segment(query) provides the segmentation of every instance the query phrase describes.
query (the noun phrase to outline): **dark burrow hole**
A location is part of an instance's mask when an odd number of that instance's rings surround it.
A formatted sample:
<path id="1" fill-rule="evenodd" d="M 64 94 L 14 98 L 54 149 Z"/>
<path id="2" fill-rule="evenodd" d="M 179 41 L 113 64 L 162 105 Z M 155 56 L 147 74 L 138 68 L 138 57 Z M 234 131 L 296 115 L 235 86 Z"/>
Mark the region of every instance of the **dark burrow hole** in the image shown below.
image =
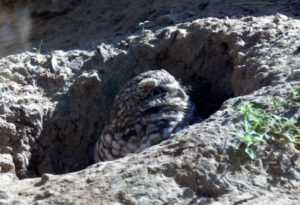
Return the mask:
<path id="1" fill-rule="evenodd" d="M 196 105 L 197 111 L 197 115 L 198 115 L 203 119 L 205 119 L 218 110 L 224 101 L 232 97 L 233 97 L 233 93 L 229 92 L 227 93 L 223 91 L 220 87 L 212 85 L 209 81 L 200 77 L 194 77 L 198 79 L 193 83 L 192 89 L 188 92 L 192 102 Z M 199 93 L 201 93 L 201 96 L 199 96 Z"/>
<path id="2" fill-rule="evenodd" d="M 142 69 L 134 70 L 129 66 L 125 72 L 121 72 L 123 76 L 118 78 L 120 74 L 117 68 L 125 69 L 121 66 L 124 60 L 124 58 L 115 61 L 113 66 L 116 71 L 111 75 L 109 80 L 99 81 L 96 78 L 78 77 L 70 88 L 68 92 L 61 97 L 50 118 L 44 122 L 44 129 L 42 135 L 38 141 L 38 145 L 32 147 L 32 156 L 26 177 L 39 176 L 44 173 L 50 173 L 61 174 L 80 170 L 85 168 L 93 163 L 92 154 L 97 139 L 100 135 L 115 95 L 124 84 L 136 74 L 133 73 L 139 73 L 150 69 Z M 230 43 L 214 37 L 215 41 L 209 40 L 204 43 L 202 47 L 198 48 L 198 52 L 194 52 L 195 56 L 190 57 L 189 61 L 182 61 L 174 60 L 172 55 L 164 53 L 158 54 L 165 57 L 160 59 L 153 63 L 158 66 L 149 65 L 148 67 L 163 68 L 169 72 L 185 86 L 189 87 L 189 94 L 197 109 L 197 111 L 201 118 L 205 119 L 218 110 L 224 101 L 234 96 L 232 85 L 232 74 L 234 66 L 229 54 Z M 94 64 L 96 72 L 99 74 L 99 64 Z"/>
<path id="3" fill-rule="evenodd" d="M 232 83 L 233 63 L 230 58 L 228 53 L 229 47 L 228 43 L 222 42 L 216 42 L 213 46 L 209 45 L 212 42 L 208 41 L 208 43 L 203 46 L 204 48 L 193 60 L 191 64 L 185 65 L 184 68 L 174 72 L 174 66 L 165 69 L 175 76 L 175 78 L 180 80 L 182 85 L 187 87 L 187 91 L 192 101 L 195 105 L 197 109 L 197 114 L 203 119 L 207 118 L 218 110 L 224 101 L 234 96 L 234 92 L 233 90 Z"/>

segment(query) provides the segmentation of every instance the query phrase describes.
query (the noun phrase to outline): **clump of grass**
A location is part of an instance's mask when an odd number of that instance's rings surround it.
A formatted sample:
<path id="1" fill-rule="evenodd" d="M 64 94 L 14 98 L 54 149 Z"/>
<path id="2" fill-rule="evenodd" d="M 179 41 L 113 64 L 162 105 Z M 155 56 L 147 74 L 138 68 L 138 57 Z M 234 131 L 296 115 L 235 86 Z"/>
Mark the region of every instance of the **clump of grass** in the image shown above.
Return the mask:
<path id="1" fill-rule="evenodd" d="M 240 104 L 238 108 L 239 112 L 239 116 L 243 119 L 243 132 L 237 134 L 237 138 L 246 145 L 245 152 L 251 160 L 257 159 L 258 155 L 257 151 L 260 145 L 266 144 L 278 144 L 289 143 L 300 144 L 300 132 L 299 123 L 296 119 L 284 117 L 279 115 L 275 114 L 276 110 L 274 112 L 269 112 L 263 109 L 257 108 L 251 103 Z M 275 98 L 273 100 L 273 107 L 278 110 L 284 106 L 288 103 L 285 99 Z M 294 101 L 299 101 L 300 85 L 291 93 L 290 99 Z"/>

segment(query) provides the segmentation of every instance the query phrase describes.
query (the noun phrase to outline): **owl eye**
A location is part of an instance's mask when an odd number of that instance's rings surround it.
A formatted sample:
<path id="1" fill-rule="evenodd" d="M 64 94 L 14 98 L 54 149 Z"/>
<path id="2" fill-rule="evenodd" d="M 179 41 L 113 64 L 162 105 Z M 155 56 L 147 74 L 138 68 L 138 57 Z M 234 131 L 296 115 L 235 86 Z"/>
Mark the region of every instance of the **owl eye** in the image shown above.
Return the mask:
<path id="1" fill-rule="evenodd" d="M 166 90 L 160 87 L 157 87 L 153 89 L 148 95 L 149 98 L 151 98 L 163 96 L 166 94 Z"/>

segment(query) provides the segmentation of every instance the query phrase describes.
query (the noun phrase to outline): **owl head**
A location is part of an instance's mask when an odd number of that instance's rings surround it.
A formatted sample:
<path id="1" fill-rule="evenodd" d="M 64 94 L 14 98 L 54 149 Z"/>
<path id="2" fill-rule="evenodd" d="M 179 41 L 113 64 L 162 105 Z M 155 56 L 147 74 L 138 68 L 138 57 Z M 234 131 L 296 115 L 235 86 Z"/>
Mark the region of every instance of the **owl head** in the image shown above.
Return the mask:
<path id="1" fill-rule="evenodd" d="M 124 87 L 116 97 L 115 102 L 119 102 L 113 106 L 113 116 L 132 116 L 145 115 L 155 113 L 162 113 L 168 111 L 178 112 L 176 111 L 184 112 L 188 109 L 190 105 L 189 98 L 184 89 L 176 79 L 170 74 L 164 70 L 152 70 L 143 73 L 137 76 L 127 83 Z"/>

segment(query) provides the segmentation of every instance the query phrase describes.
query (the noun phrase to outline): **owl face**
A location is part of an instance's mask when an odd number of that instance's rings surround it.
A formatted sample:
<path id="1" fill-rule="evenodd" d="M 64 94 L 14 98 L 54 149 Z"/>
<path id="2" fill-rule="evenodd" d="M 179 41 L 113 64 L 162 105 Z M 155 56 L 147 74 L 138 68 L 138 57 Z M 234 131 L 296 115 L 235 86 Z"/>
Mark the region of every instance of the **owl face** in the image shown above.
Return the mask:
<path id="1" fill-rule="evenodd" d="M 148 113 L 150 114 L 154 112 L 162 112 L 167 109 L 177 111 L 183 111 L 188 108 L 189 104 L 189 97 L 176 79 L 165 70 L 156 70 L 143 73 L 130 81 L 124 88 L 116 98 L 114 102 L 119 102 L 119 104 L 112 106 L 118 109 L 112 108 L 117 111 L 112 115 L 118 116 L 122 116 L 127 115 L 133 116 L 144 115 Z"/>
<path id="2" fill-rule="evenodd" d="M 177 81 L 161 82 L 155 82 L 155 80 L 149 80 L 148 82 L 144 83 L 142 83 L 141 88 L 141 90 L 146 90 L 141 100 L 144 103 L 140 106 L 145 109 L 145 110 L 151 108 L 163 106 L 180 106 L 182 109 L 182 106 L 186 106 L 186 103 L 188 99 L 188 97 L 183 89 L 182 89 Z"/>

